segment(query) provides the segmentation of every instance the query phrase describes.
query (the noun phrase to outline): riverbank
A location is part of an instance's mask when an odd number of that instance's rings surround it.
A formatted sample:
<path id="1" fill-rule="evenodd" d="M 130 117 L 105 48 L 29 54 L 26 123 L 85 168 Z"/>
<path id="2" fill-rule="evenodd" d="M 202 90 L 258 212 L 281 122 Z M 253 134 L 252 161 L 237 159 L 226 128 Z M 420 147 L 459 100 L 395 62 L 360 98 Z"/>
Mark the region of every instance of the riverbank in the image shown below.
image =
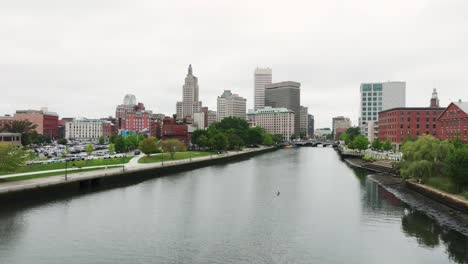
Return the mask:
<path id="1" fill-rule="evenodd" d="M 124 186 L 129 184 L 136 183 L 149 179 L 163 176 L 182 171 L 190 170 L 215 164 L 226 163 L 239 160 L 246 159 L 259 154 L 276 150 L 278 148 L 272 147 L 260 147 L 262 148 L 247 149 L 240 151 L 234 151 L 210 156 L 200 157 L 184 160 L 168 160 L 161 163 L 138 164 L 138 166 L 134 166 L 119 168 L 109 168 L 96 171 L 92 171 L 72 174 L 65 179 L 64 175 L 13 182 L 5 182 L 0 184 L 0 200 L 8 200 L 21 199 L 27 194 L 38 196 L 45 195 L 49 193 L 60 192 L 72 193 L 81 190 L 85 190 L 101 188 L 111 188 L 117 186 Z"/>

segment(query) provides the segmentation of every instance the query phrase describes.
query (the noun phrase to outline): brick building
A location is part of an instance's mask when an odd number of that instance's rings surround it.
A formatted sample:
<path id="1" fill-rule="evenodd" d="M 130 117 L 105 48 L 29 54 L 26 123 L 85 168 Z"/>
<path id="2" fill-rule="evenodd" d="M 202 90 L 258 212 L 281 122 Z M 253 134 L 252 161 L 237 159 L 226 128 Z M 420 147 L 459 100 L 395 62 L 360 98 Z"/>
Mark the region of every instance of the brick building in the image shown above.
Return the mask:
<path id="1" fill-rule="evenodd" d="M 0 116 L 0 130 L 5 124 L 9 124 L 13 123 L 14 119 L 14 117 L 9 115 L 4 115 L 6 116 Z"/>
<path id="2" fill-rule="evenodd" d="M 177 139 L 187 145 L 191 142 L 190 141 L 188 134 L 188 128 L 186 124 L 183 124 L 177 123 L 176 119 L 168 117 L 164 117 L 162 124 L 161 133 L 161 139 L 165 140 L 166 139 Z"/>
<path id="3" fill-rule="evenodd" d="M 45 108 L 41 110 L 20 110 L 16 111 L 14 118 L 16 120 L 27 120 L 36 125 L 36 132 L 52 139 L 55 139 L 59 137 L 59 123 L 58 114 L 54 112 L 50 112 Z"/>
<path id="4" fill-rule="evenodd" d="M 437 134 L 440 139 L 454 139 L 458 137 L 467 143 L 468 143 L 468 102 L 460 102 L 453 102 L 438 116 L 437 121 L 438 125 Z"/>

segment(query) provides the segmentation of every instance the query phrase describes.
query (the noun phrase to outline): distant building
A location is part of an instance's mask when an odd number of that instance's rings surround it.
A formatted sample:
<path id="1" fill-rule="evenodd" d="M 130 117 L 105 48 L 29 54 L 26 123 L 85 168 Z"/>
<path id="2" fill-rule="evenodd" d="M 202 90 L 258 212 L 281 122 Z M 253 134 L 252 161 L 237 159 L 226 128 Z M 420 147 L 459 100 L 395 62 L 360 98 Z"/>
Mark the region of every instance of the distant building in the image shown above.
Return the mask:
<path id="1" fill-rule="evenodd" d="M 184 85 L 183 86 L 183 91 L 182 101 L 176 102 L 177 118 L 179 119 L 183 119 L 187 117 L 191 117 L 192 119 L 194 113 L 197 113 L 201 111 L 202 104 L 199 100 L 199 93 L 198 78 L 193 75 L 192 65 L 189 65 L 188 72 L 186 76 Z"/>
<path id="2" fill-rule="evenodd" d="M 139 132 L 149 128 L 150 118 L 148 113 L 139 111 L 138 111 L 133 112 L 128 114 L 123 127 L 124 130 L 130 130 Z"/>
<path id="3" fill-rule="evenodd" d="M 308 117 L 308 108 L 303 106 L 300 106 L 300 133 L 302 133 L 307 137 L 309 136 Z"/>
<path id="4" fill-rule="evenodd" d="M 4 125 L 8 124 L 12 124 L 14 121 L 15 120 L 13 116 L 7 115 L 3 116 L 0 116 L 0 127 L 1 129 Z"/>
<path id="5" fill-rule="evenodd" d="M 437 118 L 438 130 L 437 134 L 440 139 L 452 139 L 459 138 L 467 143 L 468 143 L 468 102 L 464 102 L 458 101 L 450 104 Z"/>
<path id="6" fill-rule="evenodd" d="M 178 123 L 176 119 L 168 117 L 164 117 L 161 130 L 161 139 L 165 140 L 166 139 L 176 139 L 180 141 L 186 145 L 188 145 L 190 141 L 188 134 L 188 127 L 186 124 Z"/>
<path id="7" fill-rule="evenodd" d="M 91 140 L 93 139 L 97 139 L 102 136 L 106 137 L 110 137 L 112 132 L 112 124 L 111 122 L 99 119 L 75 119 L 70 122 L 65 122 L 65 139 L 87 139 Z"/>
<path id="8" fill-rule="evenodd" d="M 314 125 L 315 119 L 314 121 L 314 116 L 312 114 L 308 114 L 308 133 L 309 137 L 313 137 L 314 135 L 315 128 Z"/>
<path id="9" fill-rule="evenodd" d="M 0 142 L 4 142 L 14 144 L 12 145 L 17 145 L 17 146 L 21 145 L 21 133 L 0 133 Z"/>
<path id="10" fill-rule="evenodd" d="M 407 139 L 414 139 L 421 135 L 427 134 L 437 136 L 437 117 L 446 109 L 438 107 L 438 99 L 437 92 L 434 90 L 431 100 L 430 107 L 401 107 L 384 110 L 379 113 L 379 125 L 378 138 L 383 141 L 389 139 L 398 148 L 403 141 Z"/>
<path id="11" fill-rule="evenodd" d="M 136 96 L 128 94 L 124 97 L 123 104 L 117 106 L 116 111 L 116 117 L 115 121 L 116 129 L 123 130 L 130 130 L 140 132 L 138 131 L 148 130 L 152 112 L 146 110 L 144 104 L 140 102 L 137 103 Z"/>
<path id="12" fill-rule="evenodd" d="M 208 127 L 215 122 L 216 122 L 217 118 L 217 112 L 212 110 L 208 110 L 207 119 L 207 127 Z"/>
<path id="13" fill-rule="evenodd" d="M 366 135 L 370 139 L 378 136 L 378 114 L 379 112 L 393 108 L 402 107 L 406 107 L 406 82 L 381 82 L 379 83 L 362 83 L 360 87 L 360 110 L 359 125 L 362 134 Z M 369 127 L 368 123 L 372 120 L 374 134 L 370 135 L 369 132 Z"/>
<path id="14" fill-rule="evenodd" d="M 316 137 L 325 137 L 332 134 L 332 130 L 329 128 L 319 128 L 321 129 L 316 129 L 314 133 Z"/>
<path id="15" fill-rule="evenodd" d="M 47 108 L 43 108 L 42 110 L 20 110 L 16 111 L 14 118 L 16 120 L 27 120 L 37 126 L 36 129 L 37 133 L 41 134 L 52 139 L 56 139 L 59 135 L 58 114 L 54 112 L 49 112 Z"/>
<path id="16" fill-rule="evenodd" d="M 256 126 L 264 128 L 267 132 L 274 135 L 277 134 L 282 135 L 284 141 L 289 141 L 291 137 L 294 133 L 294 129 L 295 115 L 293 111 L 285 108 L 276 108 L 267 107 L 248 113 L 249 117 L 250 125 L 255 127 Z"/>
<path id="17" fill-rule="evenodd" d="M 264 108 L 265 104 L 265 85 L 273 83 L 272 82 L 272 69 L 270 68 L 257 68 L 255 69 L 254 78 L 254 108 L 255 112 L 256 110 Z"/>
<path id="18" fill-rule="evenodd" d="M 217 121 L 221 121 L 224 117 L 237 117 L 241 118 L 245 120 L 246 118 L 246 99 L 241 97 L 236 94 L 232 94 L 230 90 L 224 90 L 223 94 L 217 98 Z"/>
<path id="19" fill-rule="evenodd" d="M 206 127 L 205 124 L 205 116 L 208 114 L 205 114 L 205 112 L 194 113 L 193 124 L 194 126 L 199 129 L 204 129 Z"/>
<path id="20" fill-rule="evenodd" d="M 273 108 L 285 108 L 294 111 L 295 115 L 295 120 L 294 127 L 296 135 L 299 135 L 300 131 L 300 83 L 289 81 L 285 81 L 287 82 L 282 82 L 265 85 L 265 106 L 269 106 Z"/>
<path id="21" fill-rule="evenodd" d="M 335 140 L 339 139 L 337 131 L 339 129 L 342 134 L 343 128 L 345 131 L 352 126 L 350 118 L 348 118 L 343 116 L 340 116 L 332 118 L 332 131 Z"/>

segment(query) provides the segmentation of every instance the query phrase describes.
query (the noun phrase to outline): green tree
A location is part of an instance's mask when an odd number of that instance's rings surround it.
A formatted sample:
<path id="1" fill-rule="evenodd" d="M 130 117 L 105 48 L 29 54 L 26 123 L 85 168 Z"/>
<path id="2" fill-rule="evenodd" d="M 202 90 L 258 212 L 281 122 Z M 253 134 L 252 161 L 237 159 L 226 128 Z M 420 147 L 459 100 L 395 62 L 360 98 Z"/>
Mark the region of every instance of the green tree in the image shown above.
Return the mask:
<path id="1" fill-rule="evenodd" d="M 424 135 L 419 137 L 416 141 L 406 141 L 402 146 L 401 151 L 403 155 L 403 161 L 399 164 L 400 170 L 400 174 L 405 178 L 419 178 L 426 180 L 432 177 L 445 175 L 447 171 L 446 164 L 447 157 L 454 151 L 454 146 L 447 141 L 441 141 L 429 135 Z"/>
<path id="2" fill-rule="evenodd" d="M 70 150 L 68 146 L 67 145 L 62 153 L 62 158 L 66 158 L 70 153 Z"/>
<path id="3" fill-rule="evenodd" d="M 115 144 L 115 142 L 117 137 L 118 136 L 114 133 L 113 132 L 109 138 L 109 143 L 114 144 Z"/>
<path id="4" fill-rule="evenodd" d="M 25 159 L 26 161 L 27 154 L 23 148 L 14 145 L 9 143 L 4 142 L 0 142 L 0 171 L 3 172 L 13 172 L 19 167 L 23 165 L 24 165 Z"/>
<path id="5" fill-rule="evenodd" d="M 27 120 L 16 120 L 11 123 L 6 123 L 1 129 L 2 132 L 19 133 L 21 134 L 21 142 L 23 146 L 29 145 L 32 141 L 31 136 L 34 131 L 37 135 L 37 133 L 35 130 L 37 126 L 38 125 L 34 124 Z"/>
<path id="6" fill-rule="evenodd" d="M 236 134 L 232 132 L 231 133 L 227 133 L 226 137 L 228 142 L 228 148 L 233 150 L 236 149 L 240 149 L 244 144 L 241 138 Z"/>
<path id="7" fill-rule="evenodd" d="M 153 153 L 156 153 L 158 149 L 158 142 L 156 138 L 154 137 L 148 137 L 139 142 L 139 148 L 142 152 L 148 156 Z"/>
<path id="8" fill-rule="evenodd" d="M 386 151 L 392 150 L 393 146 L 392 147 L 392 142 L 388 139 L 386 140 L 385 141 L 382 146 L 382 149 Z"/>
<path id="9" fill-rule="evenodd" d="M 115 150 L 120 153 L 128 151 L 127 150 L 127 145 L 126 141 L 123 137 L 122 135 L 117 135 L 115 139 Z"/>
<path id="10" fill-rule="evenodd" d="M 221 133 L 217 133 L 210 139 L 211 143 L 211 146 L 215 149 L 220 150 L 224 150 L 226 149 L 228 145 L 228 141 L 225 135 Z"/>
<path id="11" fill-rule="evenodd" d="M 105 140 L 104 136 L 100 136 L 98 140 L 98 144 L 100 145 L 104 145 L 105 144 Z"/>
<path id="12" fill-rule="evenodd" d="M 94 150 L 94 148 L 92 144 L 88 144 L 85 146 L 85 150 L 88 156 L 90 156 Z"/>
<path id="13" fill-rule="evenodd" d="M 210 148 L 213 146 L 211 146 L 209 138 L 208 139 L 207 135 L 201 135 L 198 140 L 198 146 L 201 147 L 206 147 Z"/>
<path id="14" fill-rule="evenodd" d="M 272 135 L 273 142 L 276 144 L 279 144 L 283 142 L 283 136 L 280 134 L 276 134 Z"/>
<path id="15" fill-rule="evenodd" d="M 61 138 L 63 139 L 59 139 L 57 142 L 58 144 L 63 145 L 67 145 L 68 142 L 66 138 Z"/>
<path id="16" fill-rule="evenodd" d="M 197 145 L 199 147 L 204 147 L 207 145 L 203 145 L 200 139 L 201 139 L 202 136 L 205 136 L 206 138 L 207 132 L 208 131 L 201 129 L 196 129 L 192 134 L 191 140 L 192 144 Z"/>
<path id="17" fill-rule="evenodd" d="M 125 139 L 127 148 L 131 150 L 133 150 L 137 148 L 139 143 L 139 140 L 137 135 L 131 134 L 132 135 L 128 135 Z"/>
<path id="18" fill-rule="evenodd" d="M 266 132 L 263 136 L 263 140 L 262 144 L 268 146 L 270 146 L 274 144 L 273 138 L 271 134 L 267 133 Z"/>
<path id="19" fill-rule="evenodd" d="M 454 151 L 448 155 L 447 160 L 447 168 L 448 174 L 454 183 L 458 192 L 460 192 L 462 186 L 468 186 L 468 145 L 462 145 L 462 147 L 455 147 Z"/>
<path id="20" fill-rule="evenodd" d="M 375 150 L 382 150 L 383 146 L 383 143 L 377 138 L 375 138 L 372 143 L 371 146 L 372 149 Z"/>
<path id="21" fill-rule="evenodd" d="M 170 154 L 172 160 L 174 157 L 175 153 L 180 152 L 186 151 L 186 147 L 183 143 L 176 139 L 169 139 L 160 141 L 159 140 L 159 144 L 163 151 Z"/>
<path id="22" fill-rule="evenodd" d="M 110 154 L 111 152 L 111 154 L 116 152 L 115 144 L 110 143 L 108 146 L 108 150 Z"/>
<path id="23" fill-rule="evenodd" d="M 346 132 L 344 133 L 342 133 L 340 137 L 340 140 L 344 141 L 346 145 L 349 145 L 352 141 L 350 135 Z"/>
<path id="24" fill-rule="evenodd" d="M 366 137 L 362 135 L 359 135 L 355 137 L 352 143 L 354 149 L 362 150 L 366 150 L 367 149 L 369 145 L 369 141 L 368 141 L 367 137 Z"/>
<path id="25" fill-rule="evenodd" d="M 249 145 L 257 145 L 262 144 L 264 131 L 261 127 L 252 127 L 254 128 L 249 128 L 247 131 L 247 142 L 245 142 Z"/>

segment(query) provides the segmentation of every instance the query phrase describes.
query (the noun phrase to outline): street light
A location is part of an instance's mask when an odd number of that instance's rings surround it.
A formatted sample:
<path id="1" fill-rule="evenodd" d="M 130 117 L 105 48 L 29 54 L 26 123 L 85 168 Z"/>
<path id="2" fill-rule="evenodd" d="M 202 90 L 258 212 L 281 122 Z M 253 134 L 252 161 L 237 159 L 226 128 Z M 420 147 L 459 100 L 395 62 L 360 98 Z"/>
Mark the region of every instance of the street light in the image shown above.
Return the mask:
<path id="1" fill-rule="evenodd" d="M 122 154 L 122 172 L 124 172 L 124 168 L 125 154 Z"/>
<path id="2" fill-rule="evenodd" d="M 67 181 L 67 173 L 68 163 L 68 159 L 65 159 L 65 166 L 66 164 L 65 169 L 65 181 Z"/>
<path id="3" fill-rule="evenodd" d="M 161 166 L 164 166 L 164 152 L 165 151 L 161 150 L 161 158 L 162 156 L 161 161 Z"/>

